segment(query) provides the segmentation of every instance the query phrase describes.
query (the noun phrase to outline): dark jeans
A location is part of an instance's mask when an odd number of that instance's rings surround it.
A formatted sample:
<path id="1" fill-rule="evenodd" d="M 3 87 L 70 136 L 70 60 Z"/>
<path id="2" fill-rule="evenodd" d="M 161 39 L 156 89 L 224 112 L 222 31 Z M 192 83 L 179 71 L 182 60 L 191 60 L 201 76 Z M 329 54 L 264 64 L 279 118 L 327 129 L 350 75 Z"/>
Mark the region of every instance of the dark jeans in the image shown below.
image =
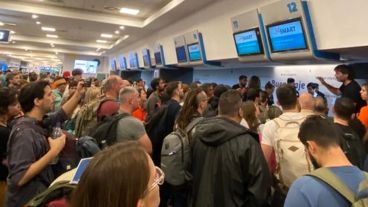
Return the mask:
<path id="1" fill-rule="evenodd" d="M 173 186 L 165 182 L 161 187 L 160 190 L 160 196 L 161 200 L 160 207 L 169 207 L 167 206 L 174 207 L 186 207 L 187 205 L 187 193 L 188 191 L 186 187 L 181 187 L 183 186 L 177 187 L 179 186 Z"/>

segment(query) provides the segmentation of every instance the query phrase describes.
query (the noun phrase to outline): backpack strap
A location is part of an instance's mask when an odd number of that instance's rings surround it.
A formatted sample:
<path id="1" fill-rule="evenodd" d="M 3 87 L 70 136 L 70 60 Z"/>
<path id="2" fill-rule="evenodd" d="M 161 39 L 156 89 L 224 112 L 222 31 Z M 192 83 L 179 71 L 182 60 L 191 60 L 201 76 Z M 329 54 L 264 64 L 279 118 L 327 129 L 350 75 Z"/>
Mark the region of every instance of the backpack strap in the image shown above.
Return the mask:
<path id="1" fill-rule="evenodd" d="M 340 178 L 329 169 L 327 168 L 320 168 L 308 174 L 308 176 L 311 176 L 319 179 L 327 184 L 335 190 L 344 197 L 351 203 L 353 203 L 357 200 L 356 199 L 355 193 L 354 193 L 347 187 L 345 183 L 342 182 Z"/>

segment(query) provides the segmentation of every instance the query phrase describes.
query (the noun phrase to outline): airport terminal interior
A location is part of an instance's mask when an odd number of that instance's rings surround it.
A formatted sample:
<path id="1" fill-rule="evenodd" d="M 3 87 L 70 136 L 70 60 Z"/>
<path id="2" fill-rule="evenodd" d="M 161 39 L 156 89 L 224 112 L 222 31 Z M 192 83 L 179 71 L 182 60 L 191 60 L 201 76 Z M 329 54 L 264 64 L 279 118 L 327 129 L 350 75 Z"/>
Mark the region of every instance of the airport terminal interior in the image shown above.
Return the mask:
<path id="1" fill-rule="evenodd" d="M 0 0 L 0 207 L 244 207 L 333 207 L 368 206 L 368 26 L 368 0 L 107 0 Z"/>

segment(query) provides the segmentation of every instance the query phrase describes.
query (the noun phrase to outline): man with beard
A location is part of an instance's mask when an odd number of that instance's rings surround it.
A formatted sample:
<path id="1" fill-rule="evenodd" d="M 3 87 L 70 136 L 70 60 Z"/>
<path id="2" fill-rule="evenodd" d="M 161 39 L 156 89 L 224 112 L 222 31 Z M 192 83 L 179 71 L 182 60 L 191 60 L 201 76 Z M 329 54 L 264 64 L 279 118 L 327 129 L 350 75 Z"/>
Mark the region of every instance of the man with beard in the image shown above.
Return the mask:
<path id="1" fill-rule="evenodd" d="M 327 170 L 331 173 L 331 177 L 335 177 L 335 180 L 340 181 L 344 188 L 350 189 L 354 196 L 356 192 L 359 192 L 359 185 L 365 178 L 364 173 L 350 163 L 350 162 L 339 145 L 340 140 L 339 135 L 334 125 L 330 122 L 318 115 L 308 117 L 302 124 L 298 135 L 300 140 L 304 145 L 315 168 L 319 170 L 316 171 Z M 294 182 L 289 191 L 285 203 L 285 207 L 324 207 L 328 206 L 341 207 L 347 207 L 352 205 L 347 199 L 330 185 L 318 178 L 313 176 L 308 175 L 299 178 Z"/>
<path id="2" fill-rule="evenodd" d="M 353 69 L 350 66 L 346 65 L 339 65 L 334 68 L 335 73 L 335 76 L 337 81 L 342 82 L 342 85 L 338 88 L 333 86 L 329 84 L 321 77 L 317 77 L 321 83 L 323 85 L 332 93 L 339 96 L 348 98 L 352 100 L 354 102 L 355 106 L 355 112 L 357 113 L 359 112 L 361 107 L 365 106 L 367 104 L 361 99 L 360 92 L 361 88 L 359 84 L 354 80 L 355 76 Z"/>
<path id="3" fill-rule="evenodd" d="M 161 97 L 163 92 L 165 88 L 165 83 L 163 79 L 159 78 L 156 78 L 151 81 L 151 86 L 154 91 L 149 97 L 147 100 L 146 110 L 147 114 L 146 118 L 146 122 L 149 122 L 153 114 L 160 108 L 161 104 Z"/>
<path id="4" fill-rule="evenodd" d="M 8 159 L 9 175 L 7 181 L 8 185 L 6 203 L 6 207 L 16 207 L 23 206 L 31 199 L 39 193 L 43 191 L 50 185 L 54 178 L 51 164 L 64 147 L 66 136 L 63 134 L 58 137 L 49 138 L 50 134 L 47 127 L 54 127 L 58 124 L 63 123 L 72 113 L 79 102 L 84 88 L 80 82 L 77 89 L 73 96 L 64 104 L 58 112 L 52 113 L 46 117 L 46 114 L 53 110 L 54 102 L 54 97 L 51 89 L 47 81 L 39 81 L 30 83 L 22 88 L 19 97 L 19 102 L 23 111 L 25 116 L 16 120 L 11 132 L 8 143 Z"/>

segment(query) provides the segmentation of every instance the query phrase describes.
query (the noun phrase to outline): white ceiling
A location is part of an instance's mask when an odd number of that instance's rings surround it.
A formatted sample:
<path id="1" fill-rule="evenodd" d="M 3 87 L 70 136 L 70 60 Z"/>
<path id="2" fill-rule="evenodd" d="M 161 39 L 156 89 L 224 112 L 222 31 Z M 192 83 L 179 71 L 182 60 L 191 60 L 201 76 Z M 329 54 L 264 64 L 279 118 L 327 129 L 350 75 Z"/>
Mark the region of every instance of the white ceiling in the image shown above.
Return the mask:
<path id="1" fill-rule="evenodd" d="M 0 27 L 0 29 L 8 29 L 16 32 L 11 37 L 13 42 L 9 44 L 0 44 L 0 53 L 7 54 L 11 53 L 14 57 L 21 57 L 24 53 L 28 54 L 28 61 L 45 56 L 57 54 L 61 58 L 63 54 L 86 55 L 98 56 L 105 54 L 104 51 L 108 52 L 125 46 L 144 37 L 155 31 L 168 25 L 193 12 L 194 8 L 199 9 L 217 0 L 0 0 L 0 21 L 6 24 Z M 119 13 L 118 9 L 125 7 L 141 10 L 137 16 L 133 16 Z M 41 30 L 41 26 L 55 28 L 56 32 L 46 32 Z M 101 33 L 107 33 L 114 36 L 110 39 L 100 37 Z M 45 34 L 53 34 L 58 35 L 58 39 L 47 38 Z M 97 39 L 109 41 L 107 43 L 96 43 Z M 36 14 L 40 17 L 36 19 L 32 19 L 32 14 Z M 125 26 L 124 30 L 118 29 L 121 25 Z M 52 48 L 50 43 L 52 43 L 56 46 Z M 117 30 L 121 34 L 114 34 Z M 35 24 L 40 21 L 40 25 Z"/>

